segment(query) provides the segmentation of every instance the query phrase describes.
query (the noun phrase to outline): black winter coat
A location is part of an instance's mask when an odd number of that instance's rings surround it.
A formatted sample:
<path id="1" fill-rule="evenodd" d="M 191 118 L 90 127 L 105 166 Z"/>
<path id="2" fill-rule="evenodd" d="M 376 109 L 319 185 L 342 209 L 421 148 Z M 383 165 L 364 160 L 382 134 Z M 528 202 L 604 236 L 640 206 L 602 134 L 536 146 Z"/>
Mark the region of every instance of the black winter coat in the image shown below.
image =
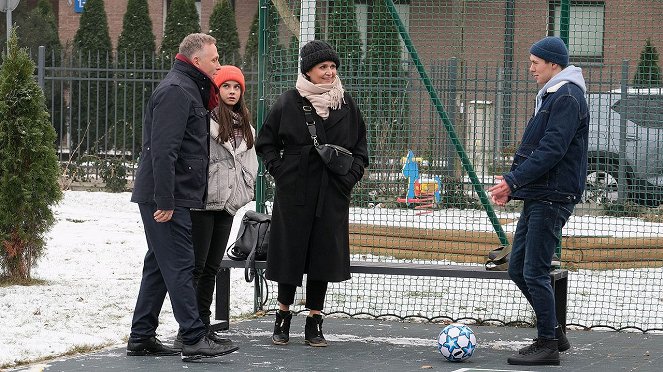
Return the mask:
<path id="1" fill-rule="evenodd" d="M 176 206 L 202 209 L 206 193 L 209 152 L 209 129 L 210 117 L 205 105 L 209 100 L 211 86 L 209 77 L 191 65 L 177 59 L 172 69 L 153 92 L 146 108 L 143 130 L 142 150 L 131 201 L 139 203 L 156 203 L 157 209 L 172 210 Z"/>
<path id="2" fill-rule="evenodd" d="M 350 172 L 343 177 L 328 171 L 315 150 L 305 120 L 303 105 L 308 104 L 294 88 L 282 94 L 272 107 L 257 137 L 256 150 L 275 181 L 276 188 L 271 225 L 266 275 L 269 280 L 300 286 L 304 272 L 310 280 L 337 282 L 350 279 L 349 232 L 349 206 L 352 187 L 363 177 L 364 168 L 369 165 L 365 123 L 359 110 L 349 94 L 345 94 L 345 102 L 339 110 L 331 110 L 326 121 L 314 113 L 319 142 L 340 145 L 353 152 L 354 161 Z"/>

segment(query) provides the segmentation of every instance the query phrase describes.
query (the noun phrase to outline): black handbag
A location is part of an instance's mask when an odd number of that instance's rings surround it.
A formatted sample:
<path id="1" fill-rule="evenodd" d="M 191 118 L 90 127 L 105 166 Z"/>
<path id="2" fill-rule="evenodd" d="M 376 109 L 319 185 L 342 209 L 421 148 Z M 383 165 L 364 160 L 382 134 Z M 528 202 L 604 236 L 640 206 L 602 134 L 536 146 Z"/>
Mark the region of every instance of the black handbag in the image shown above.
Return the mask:
<path id="1" fill-rule="evenodd" d="M 318 142 L 315 123 L 312 113 L 312 107 L 308 105 L 304 105 L 303 108 L 305 114 L 307 126 L 315 148 L 324 163 L 328 168 L 332 172 L 339 175 L 346 175 L 349 171 L 353 163 L 354 159 L 352 152 L 342 146 L 331 144 L 321 144 Z"/>
<path id="2" fill-rule="evenodd" d="M 227 254 L 230 259 L 241 261 L 246 259 L 245 270 L 245 281 L 252 282 L 256 272 L 255 261 L 265 261 L 267 257 L 271 216 L 263 213 L 252 211 L 247 211 L 243 217 L 237 236 L 236 240 L 227 250 Z"/>

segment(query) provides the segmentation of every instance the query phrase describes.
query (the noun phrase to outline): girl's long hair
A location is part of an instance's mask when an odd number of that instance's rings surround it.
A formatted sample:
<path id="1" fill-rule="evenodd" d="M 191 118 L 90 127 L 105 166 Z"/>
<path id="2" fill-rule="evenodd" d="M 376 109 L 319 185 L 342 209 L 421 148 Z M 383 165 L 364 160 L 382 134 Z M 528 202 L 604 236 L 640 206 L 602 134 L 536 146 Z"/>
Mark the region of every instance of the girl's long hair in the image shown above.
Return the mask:
<path id="1" fill-rule="evenodd" d="M 254 144 L 254 139 L 251 129 L 250 114 L 244 102 L 244 92 L 243 92 L 235 105 L 232 106 L 232 109 L 221 100 L 217 108 L 212 111 L 211 116 L 219 124 L 219 137 L 214 139 L 221 143 L 228 141 L 233 137 L 232 120 L 232 116 L 231 112 L 234 112 L 240 115 L 240 127 L 248 149 L 252 148 Z"/>

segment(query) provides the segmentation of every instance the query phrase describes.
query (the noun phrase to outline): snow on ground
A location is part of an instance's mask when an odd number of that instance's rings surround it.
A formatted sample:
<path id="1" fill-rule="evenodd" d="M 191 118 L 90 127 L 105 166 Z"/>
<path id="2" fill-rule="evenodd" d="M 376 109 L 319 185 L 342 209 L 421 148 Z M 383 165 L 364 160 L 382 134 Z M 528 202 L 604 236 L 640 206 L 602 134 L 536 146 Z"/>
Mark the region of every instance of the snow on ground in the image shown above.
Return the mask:
<path id="1" fill-rule="evenodd" d="M 33 270 L 32 278 L 46 280 L 45 285 L 0 287 L 0 366 L 11 366 L 21 361 L 31 361 L 63 354 L 77 347 L 99 347 L 124 344 L 128 338 L 133 310 L 141 279 L 142 262 L 146 249 L 145 238 L 137 206 L 129 201 L 130 193 L 117 194 L 98 192 L 66 191 L 62 202 L 54 210 L 57 222 L 48 234 L 45 255 Z M 663 317 L 661 287 L 663 268 L 636 270 L 590 271 L 585 269 L 574 273 L 569 286 L 569 321 L 581 324 L 605 324 L 620 319 L 631 324 L 639 318 L 643 328 L 661 328 Z M 412 292 L 407 297 L 386 304 L 367 302 L 361 277 L 341 285 L 331 285 L 327 304 L 332 308 L 341 300 L 350 298 L 352 304 L 362 311 L 405 311 L 409 308 L 439 308 L 443 302 L 464 301 L 467 291 L 461 295 L 434 290 L 437 285 L 434 278 L 413 278 L 381 277 L 373 278 L 376 295 L 392 296 L 390 289 L 408 287 L 410 281 L 429 290 Z M 386 226 L 410 226 L 422 228 L 462 229 L 487 232 L 492 231 L 492 226 L 484 211 L 450 209 L 424 212 L 413 210 L 368 209 L 352 208 L 349 221 Z M 663 225 L 640 220 L 585 216 L 573 216 L 565 228 L 565 235 L 632 237 L 654 237 L 663 235 Z M 243 281 L 243 270 L 231 270 L 231 318 L 253 313 L 253 285 Z M 177 328 L 168 299 L 162 311 L 158 333 L 164 339 L 173 338 Z M 497 288 L 489 284 L 469 286 L 482 297 L 488 291 L 494 296 L 514 296 L 513 284 L 504 282 Z M 499 315 L 507 319 L 515 313 L 522 317 L 523 307 L 515 303 L 508 306 L 500 306 Z M 252 202 L 238 213 L 230 237 L 235 237 L 243 211 L 256 207 Z M 506 233 L 515 231 L 515 222 L 504 225 Z M 501 212 L 499 218 L 516 218 L 518 214 Z M 483 309 L 477 309 L 476 317 L 481 318 Z M 461 287 L 463 283 L 456 281 L 453 287 Z M 387 305 L 395 308 L 383 309 Z"/>

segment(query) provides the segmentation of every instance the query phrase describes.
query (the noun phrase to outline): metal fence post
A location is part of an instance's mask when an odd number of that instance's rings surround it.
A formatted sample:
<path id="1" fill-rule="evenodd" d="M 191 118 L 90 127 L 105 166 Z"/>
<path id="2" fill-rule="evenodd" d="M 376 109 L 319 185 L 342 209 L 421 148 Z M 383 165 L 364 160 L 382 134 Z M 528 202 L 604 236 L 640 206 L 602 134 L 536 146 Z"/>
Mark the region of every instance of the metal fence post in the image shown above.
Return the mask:
<path id="1" fill-rule="evenodd" d="M 626 155 L 627 119 L 628 105 L 624 105 L 626 112 L 620 113 L 619 146 L 618 191 L 618 202 L 623 203 L 626 199 L 626 164 L 625 153 Z M 621 96 L 620 98 L 622 102 L 627 102 L 629 73 L 629 60 L 623 60 L 622 65 L 621 88 Z"/>
<path id="2" fill-rule="evenodd" d="M 452 56 L 447 63 L 448 72 L 447 83 L 447 94 L 448 100 L 447 102 L 448 116 L 452 123 L 457 123 L 456 106 L 456 98 L 458 87 L 457 88 L 458 72 L 458 59 Z M 453 177 L 454 173 L 454 163 L 452 159 L 455 159 L 456 154 L 453 145 L 449 139 L 445 143 L 447 164 L 444 168 L 446 171 L 448 177 Z"/>
<path id="3" fill-rule="evenodd" d="M 45 46 L 39 46 L 38 49 L 38 59 L 37 80 L 38 84 L 42 91 L 45 89 L 45 82 L 44 84 L 45 76 Z"/>

